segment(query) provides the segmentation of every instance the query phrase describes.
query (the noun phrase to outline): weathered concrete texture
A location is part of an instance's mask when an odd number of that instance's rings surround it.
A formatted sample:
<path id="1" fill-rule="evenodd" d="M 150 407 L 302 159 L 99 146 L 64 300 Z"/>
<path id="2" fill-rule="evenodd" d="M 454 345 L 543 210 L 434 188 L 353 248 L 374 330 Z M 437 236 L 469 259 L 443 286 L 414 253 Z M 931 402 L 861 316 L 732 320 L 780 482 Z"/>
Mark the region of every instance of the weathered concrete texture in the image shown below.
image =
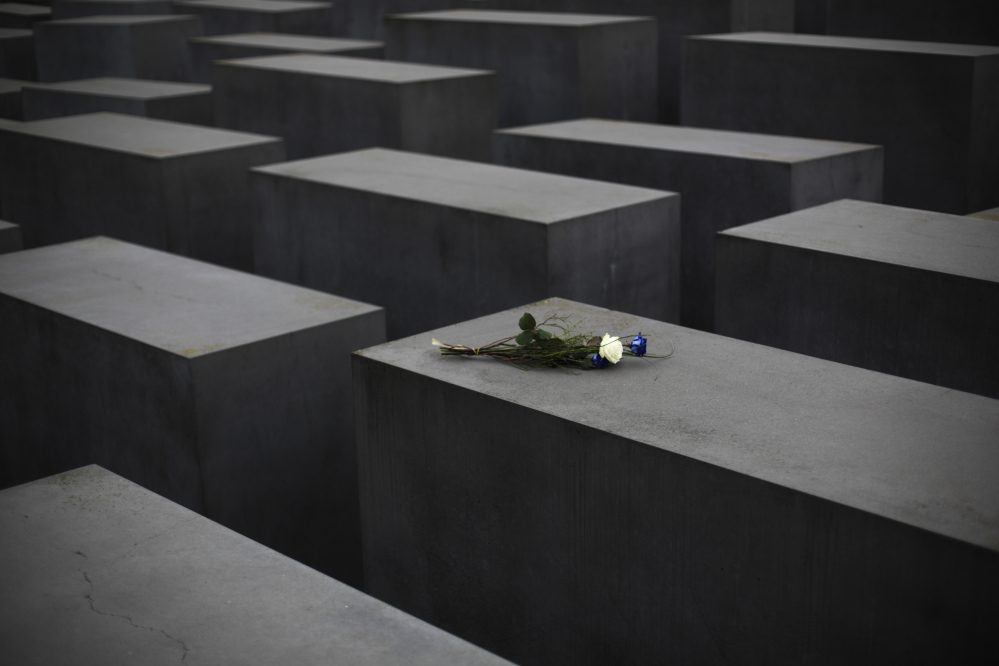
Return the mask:
<path id="1" fill-rule="evenodd" d="M 327 36 L 332 34 L 333 3 L 324 2 L 302 2 L 286 0 L 203 0 L 190 1 L 183 0 L 173 2 L 175 13 L 200 15 L 204 23 L 204 35 L 219 35 L 252 32 L 271 32 Z"/>
<path id="2" fill-rule="evenodd" d="M 657 41 L 655 20 L 643 17 L 458 10 L 394 15 L 385 18 L 386 57 L 390 59 L 495 70 L 498 75 L 499 123 L 502 127 L 590 116 L 594 117 L 651 121 L 657 119 Z"/>
<path id="3" fill-rule="evenodd" d="M 190 82 L 191 70 L 187 39 L 202 35 L 201 19 L 195 16 L 95 16 L 47 22 L 36 27 L 35 33 L 39 80 L 51 82 L 110 76 Z"/>
<path id="4" fill-rule="evenodd" d="M 23 249 L 22 236 L 21 238 L 20 226 L 0 220 L 0 254 L 19 251 Z"/>
<path id="5" fill-rule="evenodd" d="M 999 270 L 999 226 L 992 221 L 845 200 L 722 232 L 717 239 L 717 330 L 719 334 L 999 399 Z"/>
<path id="6" fill-rule="evenodd" d="M 494 134 L 494 158 L 499 164 L 676 192 L 681 194 L 681 323 L 685 326 L 711 331 L 714 319 L 714 238 L 717 231 L 843 198 L 881 201 L 883 149 L 874 146 L 649 124 L 586 119 L 499 131 Z"/>
<path id="7" fill-rule="evenodd" d="M 484 161 L 491 160 L 491 134 L 496 126 L 496 74 L 484 71 L 393 62 L 361 58 L 296 54 L 215 62 L 212 77 L 217 123 L 221 127 L 283 136 L 287 141 L 289 159 L 293 159 L 379 146 Z"/>
<path id="8" fill-rule="evenodd" d="M 338 55 L 381 59 L 384 55 L 384 45 L 380 42 L 362 40 L 268 33 L 248 33 L 242 34 L 195 38 L 189 41 L 193 64 L 193 80 L 205 83 L 211 83 L 212 63 L 217 60 L 256 57 L 294 53 L 308 53 L 320 55 Z"/>
<path id="9" fill-rule="evenodd" d="M 16 3 L 0 3 L 0 28 L 7 29 L 33 29 L 37 23 L 51 19 L 52 12 L 50 8 L 30 4 Z"/>
<path id="10" fill-rule="evenodd" d="M 507 662 L 272 551 L 97 466 L 91 465 L 0 493 L 0 556 L 5 565 L 0 571 L 0 639 L 8 661 L 19 664 L 77 664 L 81 666 L 131 666 L 135 664 L 237 665 L 342 663 L 355 665 L 418 664 L 429 666 L 468 664 L 501 666 Z"/>
<path id="11" fill-rule="evenodd" d="M 682 120 L 687 125 L 877 144 L 885 147 L 884 201 L 890 204 L 961 215 L 999 204 L 999 123 L 995 122 L 999 99 L 999 48 L 948 44 L 768 33 L 694 36 L 685 41 Z"/>
<path id="12" fill-rule="evenodd" d="M 23 101 L 25 119 L 29 121 L 105 111 L 199 125 L 210 126 L 215 120 L 210 86 L 135 79 L 101 78 L 25 87 Z"/>
<path id="13" fill-rule="evenodd" d="M 930 0 L 797 0 L 795 32 L 802 32 L 846 36 L 984 45 L 999 45 L 999 34 L 993 21 L 987 18 L 997 8 L 992 0 L 956 0 L 943 4 Z"/>
<path id="14" fill-rule="evenodd" d="M 23 121 L 24 117 L 22 98 L 22 89 L 29 82 L 3 78 L 0 78 L 0 118 L 18 121 Z"/>
<path id="15" fill-rule="evenodd" d="M 0 488 L 93 462 L 302 562 L 358 587 L 361 581 L 355 447 L 351 405 L 349 353 L 355 348 L 384 341 L 384 314 L 381 308 L 101 237 L 0 256 L 0 362 L 7 371 L 0 390 Z"/>
<path id="16" fill-rule="evenodd" d="M 37 73 L 33 31 L 29 30 L 13 29 L 0 29 L 0 77 L 7 78 L 30 80 L 37 80 Z"/>
<path id="17" fill-rule="evenodd" d="M 250 271 L 252 258 L 248 168 L 284 160 L 283 143 L 280 139 L 110 113 L 98 113 L 0 127 L 0 151 L 12 158 L 0 161 L 0 202 L 5 218 L 22 226 L 27 248 L 102 234 L 231 267 Z"/>
<path id="18" fill-rule="evenodd" d="M 993 648 L 999 578 L 999 485 L 999 401 L 574 303 L 555 299 L 358 352 L 353 357 L 367 592 L 520 664 L 686 664 L 919 663 L 972 662 Z M 540 319 L 556 313 L 584 316 L 583 331 L 647 335 L 650 353 L 677 350 L 669 360 L 624 359 L 618 365 L 573 376 L 559 371 L 523 371 L 492 360 L 442 357 L 429 341 L 481 345 L 517 332 L 517 319 L 527 310 Z"/>
<path id="19" fill-rule="evenodd" d="M 57 20 L 101 15 L 168 15 L 173 13 L 172 0 L 56 0 L 52 7 L 53 18 Z"/>
<path id="20" fill-rule="evenodd" d="M 255 200 L 255 268 L 257 273 L 386 306 L 390 339 L 466 319 L 555 290 L 604 304 L 675 320 L 678 316 L 679 274 L 679 200 L 675 194 L 489 165 L 379 149 L 373 149 L 254 169 L 251 177 Z"/>
<path id="21" fill-rule="evenodd" d="M 999 207 L 971 214 L 970 216 L 973 217 L 990 220 L 999 221 Z"/>

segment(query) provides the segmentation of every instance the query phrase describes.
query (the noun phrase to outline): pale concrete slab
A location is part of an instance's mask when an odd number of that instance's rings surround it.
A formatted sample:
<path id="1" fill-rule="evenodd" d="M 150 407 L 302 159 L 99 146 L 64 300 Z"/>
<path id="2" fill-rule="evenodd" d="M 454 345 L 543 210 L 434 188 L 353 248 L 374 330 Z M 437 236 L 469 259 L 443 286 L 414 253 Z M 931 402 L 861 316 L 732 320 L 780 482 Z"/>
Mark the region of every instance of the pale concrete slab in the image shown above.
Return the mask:
<path id="1" fill-rule="evenodd" d="M 0 3 L 0 28 L 7 29 L 33 29 L 36 23 L 49 20 L 52 16 L 52 11 L 49 7 L 20 3 Z"/>
<path id="2" fill-rule="evenodd" d="M 173 13 L 172 0 L 55 0 L 52 9 L 53 18 L 57 20 L 102 15 L 168 15 Z"/>
<path id="3" fill-rule="evenodd" d="M 33 31 L 24 29 L 18 29 L 0 28 L 0 77 L 7 78 L 30 80 L 37 80 L 37 73 Z"/>
<path id="4" fill-rule="evenodd" d="M 2 220 L 0 220 L 0 254 L 19 251 L 23 249 L 23 244 L 19 226 Z"/>
<path id="5" fill-rule="evenodd" d="M 58 83 L 26 86 L 23 98 L 25 120 L 30 121 L 106 111 L 190 124 L 208 126 L 214 125 L 214 112 L 210 86 L 147 80 L 108 77 Z"/>
<path id="6" fill-rule="evenodd" d="M 975 660 L 994 643 L 994 600 L 999 590 L 999 484 L 999 401 L 559 299 L 551 299 L 354 353 L 354 376 L 364 528 L 365 568 L 369 593 L 518 663 L 746 663 L 801 664 L 819 655 L 830 662 L 926 663 Z M 575 374 L 542 370 L 523 371 L 489 359 L 443 357 L 429 340 L 475 346 L 513 335 L 525 310 L 540 320 L 553 313 L 583 316 L 582 332 L 646 335 L 650 352 L 677 350 L 669 360 L 625 359 L 614 367 Z"/>
<path id="7" fill-rule="evenodd" d="M 326 2 L 305 2 L 294 0 L 175 0 L 173 4 L 175 14 L 196 14 L 204 21 L 204 34 L 211 35 L 233 34 L 251 32 L 274 32 L 310 35 L 332 35 L 333 4 Z"/>
<path id="8" fill-rule="evenodd" d="M 990 220 L 999 221 L 999 207 L 971 214 L 970 216 L 973 217 Z"/>
<path id="9" fill-rule="evenodd" d="M 0 387 L 0 488 L 94 462 L 235 530 L 357 587 L 361 584 L 356 468 L 348 354 L 356 347 L 385 341 L 382 308 L 102 237 L 0 255 L 0 335 L 5 341 L 0 360 L 11 371 Z"/>
<path id="10" fill-rule="evenodd" d="M 349 663 L 357 666 L 391 664 L 468 664 L 501 666 L 505 661 L 277 553 L 93 464 L 0 493 L 1 560 L 0 637 L 7 658 L 15 663 L 76 664 L 86 666 L 158 665 L 175 663 L 228 665 Z"/>
<path id="11" fill-rule="evenodd" d="M 22 88 L 30 82 L 5 78 L 0 78 L 0 118 L 16 121 L 24 121 L 24 116 L 22 98 Z"/>
<path id="12" fill-rule="evenodd" d="M 372 149 L 256 168 L 251 173 L 255 202 L 255 272 L 386 306 L 390 339 L 483 314 L 500 304 L 512 304 L 553 288 L 598 302 L 676 319 L 679 311 L 679 200 L 674 193 L 383 149 Z"/>

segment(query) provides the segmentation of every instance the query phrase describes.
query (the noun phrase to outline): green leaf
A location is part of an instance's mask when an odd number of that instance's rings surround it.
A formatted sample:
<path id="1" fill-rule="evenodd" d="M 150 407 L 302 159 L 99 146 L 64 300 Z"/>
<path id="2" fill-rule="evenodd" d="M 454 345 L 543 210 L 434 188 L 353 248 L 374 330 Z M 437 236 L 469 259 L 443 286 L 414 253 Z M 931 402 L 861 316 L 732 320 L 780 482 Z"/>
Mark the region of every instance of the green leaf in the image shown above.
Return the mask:
<path id="1" fill-rule="evenodd" d="M 536 328 L 536 321 L 534 317 L 529 313 L 525 313 L 519 320 L 519 327 L 524 331 L 531 331 Z"/>
<path id="2" fill-rule="evenodd" d="M 529 344 L 533 340 L 533 336 L 531 330 L 524 330 L 515 339 L 518 345 L 524 346 Z M 521 321 L 523 322 L 523 318 Z"/>
<path id="3" fill-rule="evenodd" d="M 552 334 L 548 331 L 541 329 L 535 330 L 535 336 L 540 340 L 546 340 L 551 338 Z"/>

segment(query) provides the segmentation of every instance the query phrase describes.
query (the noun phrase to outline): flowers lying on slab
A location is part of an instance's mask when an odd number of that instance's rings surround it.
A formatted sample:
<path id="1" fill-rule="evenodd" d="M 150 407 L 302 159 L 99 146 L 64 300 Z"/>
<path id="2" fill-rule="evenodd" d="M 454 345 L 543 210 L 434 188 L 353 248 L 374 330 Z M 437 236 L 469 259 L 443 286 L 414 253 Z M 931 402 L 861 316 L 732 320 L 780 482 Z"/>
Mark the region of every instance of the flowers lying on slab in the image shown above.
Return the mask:
<path id="1" fill-rule="evenodd" d="M 438 347 L 443 355 L 484 356 L 507 362 L 524 369 L 539 367 L 554 367 L 566 369 L 602 369 L 618 363 L 625 356 L 657 358 L 669 358 L 673 353 L 672 344 L 670 354 L 661 355 L 647 354 L 648 339 L 639 334 L 631 337 L 629 345 L 622 344 L 622 336 L 613 336 L 606 332 L 602 338 L 587 334 L 579 334 L 574 331 L 582 320 L 570 324 L 571 316 L 551 316 L 539 325 L 530 313 L 525 313 L 519 320 L 520 333 L 479 347 L 449 344 L 433 339 L 432 344 Z M 557 334 L 544 330 L 544 326 L 558 330 Z"/>

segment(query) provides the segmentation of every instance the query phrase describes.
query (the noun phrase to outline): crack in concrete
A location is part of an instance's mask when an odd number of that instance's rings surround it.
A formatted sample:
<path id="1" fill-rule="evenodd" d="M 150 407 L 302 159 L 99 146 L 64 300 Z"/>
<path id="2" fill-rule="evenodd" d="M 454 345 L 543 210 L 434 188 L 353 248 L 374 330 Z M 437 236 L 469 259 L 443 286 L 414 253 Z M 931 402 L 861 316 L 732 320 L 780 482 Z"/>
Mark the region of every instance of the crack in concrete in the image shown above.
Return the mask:
<path id="1" fill-rule="evenodd" d="M 185 663 L 189 650 L 184 641 L 174 637 L 167 633 L 163 630 L 136 624 L 129 615 L 118 614 L 105 612 L 97 609 L 93 597 L 95 587 L 87 572 L 80 570 L 85 580 L 90 586 L 90 591 L 83 597 L 87 600 L 91 610 L 99 615 L 124 619 L 134 628 L 143 629 L 154 632 L 158 632 L 170 640 L 179 644 L 182 650 L 181 663 Z"/>

